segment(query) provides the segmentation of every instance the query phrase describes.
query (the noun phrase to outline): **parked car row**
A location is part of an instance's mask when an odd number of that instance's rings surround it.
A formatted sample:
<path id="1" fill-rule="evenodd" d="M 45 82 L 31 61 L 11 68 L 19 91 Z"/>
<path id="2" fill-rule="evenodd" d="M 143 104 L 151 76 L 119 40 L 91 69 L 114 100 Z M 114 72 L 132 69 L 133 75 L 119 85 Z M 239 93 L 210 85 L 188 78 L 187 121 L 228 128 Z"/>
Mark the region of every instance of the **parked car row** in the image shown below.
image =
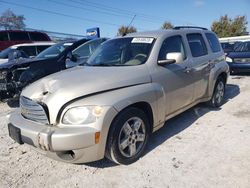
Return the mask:
<path id="1" fill-rule="evenodd" d="M 57 44 L 53 45 L 40 53 L 34 58 L 30 59 L 19 59 L 11 60 L 6 63 L 0 64 L 0 100 L 19 97 L 19 95 L 22 89 L 29 84 L 43 77 L 56 72 L 72 67 L 84 64 L 97 47 L 103 42 L 108 39 L 104 38 L 100 38 L 93 40 L 84 39 L 76 41 L 71 41 L 61 42 Z"/>
<path id="2" fill-rule="evenodd" d="M 193 27 L 175 27 L 174 29 L 130 34 L 126 36 L 110 39 L 102 43 L 95 49 L 96 43 L 92 46 L 91 41 L 77 42 L 63 50 L 50 53 L 55 46 L 50 47 L 35 58 L 38 63 L 32 63 L 26 72 L 30 77 L 34 77 L 37 81 L 25 87 L 20 96 L 20 109 L 11 114 L 8 126 L 10 137 L 20 144 L 27 144 L 36 148 L 36 150 L 54 159 L 71 163 L 80 163 L 98 160 L 106 157 L 118 164 L 131 164 L 142 156 L 150 139 L 150 134 L 164 125 L 166 120 L 201 102 L 207 102 L 213 107 L 218 107 L 222 105 L 225 94 L 225 87 L 229 72 L 229 67 L 225 60 L 225 55 L 215 34 L 205 28 Z M 67 62 L 71 60 L 70 66 L 75 63 L 84 65 L 64 70 Z M 41 79 L 37 80 L 35 71 L 43 73 L 38 73 L 39 77 L 52 74 Z M 54 56 L 49 60 L 40 60 L 39 56 L 48 57 Z M 65 43 L 56 44 L 63 47 Z M 5 73 L 4 80 L 9 73 Z M 64 71 L 51 74 L 60 70 Z"/>

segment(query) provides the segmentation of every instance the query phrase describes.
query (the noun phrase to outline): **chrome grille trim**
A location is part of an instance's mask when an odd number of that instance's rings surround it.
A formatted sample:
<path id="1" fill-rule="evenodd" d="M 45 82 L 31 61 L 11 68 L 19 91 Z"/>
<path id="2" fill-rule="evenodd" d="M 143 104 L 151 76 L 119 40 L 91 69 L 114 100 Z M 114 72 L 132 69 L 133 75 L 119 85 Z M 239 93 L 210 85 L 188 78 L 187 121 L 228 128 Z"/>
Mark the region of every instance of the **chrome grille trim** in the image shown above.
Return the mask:
<path id="1" fill-rule="evenodd" d="M 20 97 L 20 102 L 21 114 L 24 118 L 29 120 L 44 124 L 49 124 L 49 121 L 45 110 L 43 106 L 36 102 L 30 99 L 23 96 Z"/>

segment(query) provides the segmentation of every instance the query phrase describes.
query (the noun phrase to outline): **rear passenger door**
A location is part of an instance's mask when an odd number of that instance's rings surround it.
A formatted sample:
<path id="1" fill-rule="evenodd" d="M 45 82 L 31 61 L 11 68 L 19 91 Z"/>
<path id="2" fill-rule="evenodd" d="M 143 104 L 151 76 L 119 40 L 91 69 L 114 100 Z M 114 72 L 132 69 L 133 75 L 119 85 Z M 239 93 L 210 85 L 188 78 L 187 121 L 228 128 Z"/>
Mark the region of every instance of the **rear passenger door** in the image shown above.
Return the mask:
<path id="1" fill-rule="evenodd" d="M 204 97 L 206 93 L 208 85 L 209 72 L 210 72 L 209 68 L 209 64 L 210 58 L 207 46 L 203 36 L 201 33 L 189 33 L 191 34 L 187 34 L 187 38 L 192 57 L 192 74 L 194 81 L 194 100 Z"/>

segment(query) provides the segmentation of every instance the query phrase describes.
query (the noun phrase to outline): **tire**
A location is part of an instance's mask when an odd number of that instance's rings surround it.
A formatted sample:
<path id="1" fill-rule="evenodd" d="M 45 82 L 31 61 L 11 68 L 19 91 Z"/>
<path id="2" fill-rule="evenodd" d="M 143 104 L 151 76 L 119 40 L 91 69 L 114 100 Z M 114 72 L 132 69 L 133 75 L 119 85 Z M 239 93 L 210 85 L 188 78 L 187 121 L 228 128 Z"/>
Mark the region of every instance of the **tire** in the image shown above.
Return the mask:
<path id="1" fill-rule="evenodd" d="M 218 108 L 219 107 L 224 103 L 225 89 L 225 80 L 221 77 L 219 77 L 216 82 L 213 93 L 211 100 L 207 103 L 212 107 Z"/>
<path id="2" fill-rule="evenodd" d="M 145 113 L 141 110 L 137 108 L 131 107 L 121 111 L 112 123 L 108 136 L 105 155 L 108 159 L 118 164 L 128 165 L 138 160 L 142 156 L 148 141 L 150 133 L 150 126 L 149 121 Z"/>

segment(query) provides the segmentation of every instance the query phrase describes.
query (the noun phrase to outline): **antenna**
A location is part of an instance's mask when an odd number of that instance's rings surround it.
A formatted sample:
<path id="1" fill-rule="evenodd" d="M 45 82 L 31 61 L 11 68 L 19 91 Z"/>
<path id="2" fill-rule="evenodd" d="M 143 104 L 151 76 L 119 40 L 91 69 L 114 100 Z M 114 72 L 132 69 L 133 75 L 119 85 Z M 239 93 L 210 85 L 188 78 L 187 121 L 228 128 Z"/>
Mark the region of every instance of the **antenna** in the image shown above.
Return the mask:
<path id="1" fill-rule="evenodd" d="M 136 16 L 137 15 L 134 15 L 131 21 L 128 26 L 129 27 L 132 23 L 134 20 Z"/>
<path id="2" fill-rule="evenodd" d="M 126 28 L 126 32 L 121 36 L 126 36 L 127 32 L 128 29 L 134 20 L 136 16 L 137 15 L 134 15 L 129 24 Z"/>

